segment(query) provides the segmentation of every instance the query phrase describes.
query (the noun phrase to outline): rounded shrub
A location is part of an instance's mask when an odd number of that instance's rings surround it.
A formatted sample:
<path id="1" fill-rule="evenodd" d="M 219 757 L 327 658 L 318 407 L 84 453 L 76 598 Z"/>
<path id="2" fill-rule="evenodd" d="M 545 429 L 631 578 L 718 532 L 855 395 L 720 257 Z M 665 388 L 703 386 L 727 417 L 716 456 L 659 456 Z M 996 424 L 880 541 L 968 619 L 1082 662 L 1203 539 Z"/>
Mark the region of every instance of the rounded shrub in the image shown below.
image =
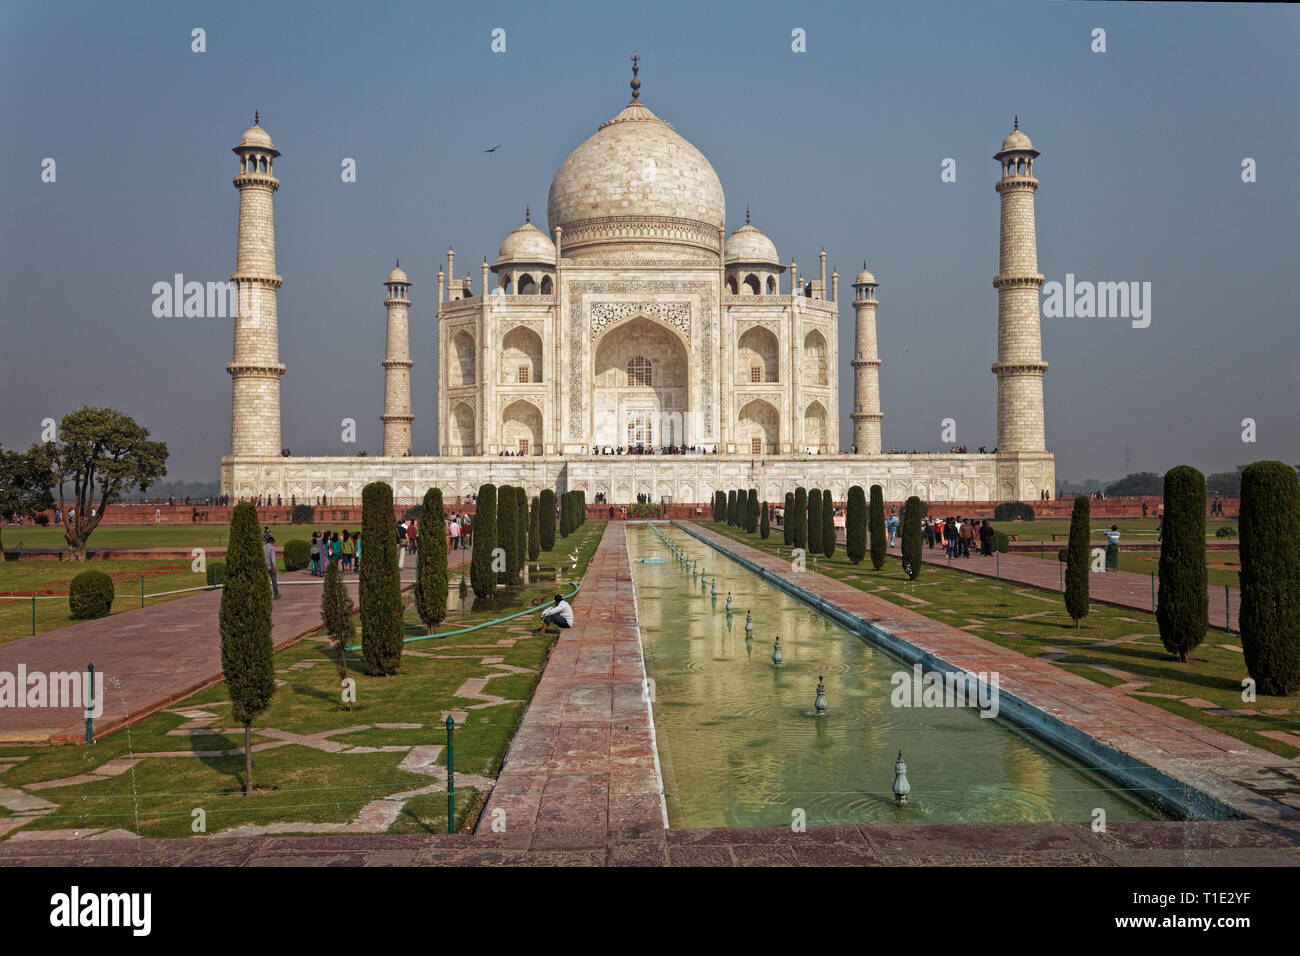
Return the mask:
<path id="1" fill-rule="evenodd" d="M 541 550 L 550 552 L 554 548 L 556 533 L 556 495 L 553 489 L 546 488 L 541 491 L 539 498 L 540 511 L 538 516 L 539 542 Z"/>
<path id="2" fill-rule="evenodd" d="M 313 506 L 304 504 L 298 504 L 293 507 L 291 515 L 291 523 L 296 524 L 313 524 L 315 519 Z"/>
<path id="3" fill-rule="evenodd" d="M 106 616 L 110 613 L 115 594 L 114 583 L 107 573 L 96 570 L 85 570 L 76 575 L 71 582 L 69 590 L 69 605 L 72 618 L 79 620 L 92 619 Z"/>
<path id="4" fill-rule="evenodd" d="M 283 557 L 286 572 L 297 571 L 306 568 L 310 562 L 310 542 L 304 539 L 291 539 L 285 543 L 283 550 Z"/>
<path id="5" fill-rule="evenodd" d="M 923 556 L 922 547 L 922 526 L 923 510 L 922 503 L 918 496 L 910 496 L 905 503 L 901 531 L 900 547 L 903 569 L 908 578 L 913 580 L 917 578 L 921 569 Z"/>
<path id="6" fill-rule="evenodd" d="M 1035 517 L 1034 509 L 1027 502 L 1006 502 L 999 504 L 995 507 L 993 517 L 995 521 L 1011 521 L 1016 520 L 1033 521 Z"/>

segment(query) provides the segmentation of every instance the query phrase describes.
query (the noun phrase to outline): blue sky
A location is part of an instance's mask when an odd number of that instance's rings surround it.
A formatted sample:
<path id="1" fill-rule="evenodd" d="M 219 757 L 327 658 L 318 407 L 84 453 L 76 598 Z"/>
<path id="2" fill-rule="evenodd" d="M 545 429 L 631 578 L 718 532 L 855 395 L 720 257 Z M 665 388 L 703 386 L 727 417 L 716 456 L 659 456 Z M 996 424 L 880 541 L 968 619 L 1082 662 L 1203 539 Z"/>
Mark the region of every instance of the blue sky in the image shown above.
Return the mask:
<path id="1" fill-rule="evenodd" d="M 172 479 L 212 480 L 229 443 L 230 320 L 153 318 L 151 286 L 178 273 L 207 282 L 233 270 L 237 205 L 232 148 L 257 108 L 281 152 L 277 200 L 284 443 L 297 453 L 340 454 L 339 419 L 356 418 L 360 448 L 381 449 L 383 279 L 397 255 L 411 278 L 416 452 L 435 447 L 435 275 L 449 242 L 475 276 L 530 203 L 542 221 L 551 177 L 564 156 L 627 102 L 630 51 L 641 51 L 642 99 L 710 158 L 726 190 L 729 230 L 744 223 L 744 210 L 807 275 L 823 245 L 847 283 L 865 258 L 880 282 L 879 334 L 885 447 L 940 448 L 940 420 L 955 417 L 959 443 L 993 445 L 998 209 L 993 156 L 1016 114 L 1037 148 L 1039 265 L 1047 279 L 1152 282 L 1152 325 L 1138 330 L 1123 320 L 1044 318 L 1048 438 L 1061 478 L 1111 477 L 1188 462 L 1210 473 L 1264 457 L 1300 462 L 1297 310 L 1292 279 L 1298 257 L 1300 10 L 1282 6 L 1023 3 L 595 4 L 273 3 L 7 3 L 0 6 L 0 105 L 9 174 L 0 179 L 0 262 L 5 448 L 37 439 L 41 421 L 92 403 L 124 408 L 170 445 Z M 841 381 L 848 387 L 853 318 L 846 290 L 841 311 Z M 357 159 L 357 183 L 340 182 L 342 158 Z M 41 183 L 42 158 L 57 160 L 57 183 Z M 1258 182 L 1241 182 L 1242 158 L 1256 159 Z M 192 28 L 206 29 L 206 53 L 190 52 Z M 1093 28 L 1106 29 L 1107 52 L 1089 51 Z M 807 30 L 807 53 L 791 52 L 792 29 Z M 1242 418 L 1256 420 L 1258 442 L 1242 443 Z M 506 30 L 507 53 L 491 53 L 491 31 Z M 956 159 L 957 182 L 940 182 L 940 164 Z"/>

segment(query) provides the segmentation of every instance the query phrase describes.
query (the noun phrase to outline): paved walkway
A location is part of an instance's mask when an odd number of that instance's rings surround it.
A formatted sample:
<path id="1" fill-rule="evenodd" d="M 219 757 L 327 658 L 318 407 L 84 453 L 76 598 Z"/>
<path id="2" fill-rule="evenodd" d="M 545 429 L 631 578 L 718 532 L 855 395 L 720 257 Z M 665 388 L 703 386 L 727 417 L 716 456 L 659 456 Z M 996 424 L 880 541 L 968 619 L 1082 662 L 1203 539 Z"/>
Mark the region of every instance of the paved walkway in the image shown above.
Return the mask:
<path id="1" fill-rule="evenodd" d="M 102 714 L 94 723 L 95 736 L 101 737 L 134 723 L 222 679 L 218 617 L 221 592 L 216 590 L 69 626 L 0 645 L 0 671 L 17 674 L 20 666 L 28 673 L 83 672 L 91 662 L 106 681 Z M 277 651 L 307 636 L 320 626 L 320 580 L 307 571 L 279 574 L 281 599 L 273 603 L 273 642 Z M 56 743 L 85 741 L 84 706 L 69 708 L 0 708 L 0 743 Z M 449 552 L 449 567 L 458 567 L 471 552 L 465 551 Z M 413 578 L 415 557 L 408 555 L 404 574 Z M 344 579 L 356 602 L 357 577 Z"/>
<path id="2" fill-rule="evenodd" d="M 560 633 L 479 824 L 478 838 L 484 845 L 521 850 L 570 850 L 601 855 L 612 838 L 618 842 L 620 860 L 631 863 L 645 855 L 663 863 L 665 821 L 648 703 L 643 697 L 644 666 L 638 633 L 624 523 L 612 522 L 607 527 L 589 566 L 574 606 L 575 626 Z"/>
<path id="3" fill-rule="evenodd" d="M 893 604 L 850 585 L 812 571 L 797 572 L 785 561 L 712 531 L 705 523 L 688 526 L 699 537 L 746 559 L 894 635 L 938 659 L 968 672 L 998 672 L 1001 689 L 1081 730 L 1101 744 L 1111 746 L 1252 818 L 1300 827 L 1300 763 L 1280 757 L 1136 699 L 1053 666 L 1048 660 L 1028 657 Z"/>
<path id="4" fill-rule="evenodd" d="M 180 866 L 601 866 L 605 865 L 686 866 L 1167 866 L 1190 867 L 1227 866 L 1300 867 L 1300 845 L 1292 834 L 1254 821 L 1209 823 L 1134 822 L 1110 825 L 1105 833 L 1093 833 L 1087 823 L 995 823 L 815 826 L 800 834 L 788 828 L 737 828 L 658 830 L 654 839 L 627 839 L 611 834 L 606 844 L 582 848 L 524 849 L 510 845 L 509 835 L 350 835 L 303 837 L 90 838 L 81 840 L 11 840 L 0 844 L 0 867 Z"/>

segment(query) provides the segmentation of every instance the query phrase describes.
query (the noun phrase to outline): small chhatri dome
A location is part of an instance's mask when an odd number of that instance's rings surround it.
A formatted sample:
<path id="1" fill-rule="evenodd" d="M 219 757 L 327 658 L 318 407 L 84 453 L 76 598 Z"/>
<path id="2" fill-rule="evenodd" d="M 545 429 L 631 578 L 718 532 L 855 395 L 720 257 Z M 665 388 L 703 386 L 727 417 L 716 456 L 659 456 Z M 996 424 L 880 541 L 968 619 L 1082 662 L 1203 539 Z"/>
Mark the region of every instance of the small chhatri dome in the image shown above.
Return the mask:
<path id="1" fill-rule="evenodd" d="M 867 268 L 864 261 L 862 270 L 858 274 L 854 281 L 854 285 L 877 284 L 875 277 Z"/>
<path id="2" fill-rule="evenodd" d="M 255 110 L 255 123 L 243 134 L 239 143 L 240 148 L 247 147 L 260 148 L 274 152 L 274 148 L 271 138 L 260 125 L 260 116 Z"/>
<path id="3" fill-rule="evenodd" d="M 406 273 L 400 269 L 400 260 L 397 260 L 395 267 L 390 273 L 385 281 L 385 284 L 393 284 L 397 283 L 404 284 L 410 284 Z"/>
<path id="4" fill-rule="evenodd" d="M 1001 147 L 1000 154 L 1012 151 L 1033 151 L 1033 145 L 1029 138 L 1024 132 L 1019 130 L 1018 121 L 1018 116 L 1015 116 L 1013 131 L 1004 139 Z"/>
<path id="5" fill-rule="evenodd" d="M 750 223 L 749 212 L 747 208 L 746 217 L 746 224 L 734 232 L 725 243 L 724 258 L 725 264 L 746 263 L 759 263 L 776 265 L 783 271 L 778 253 L 773 243 L 765 234 Z"/>
<path id="6" fill-rule="evenodd" d="M 530 211 L 526 211 L 526 222 L 506 237 L 499 248 L 497 266 L 511 263 L 542 264 L 554 266 L 556 262 L 555 246 L 551 239 L 530 223 Z"/>

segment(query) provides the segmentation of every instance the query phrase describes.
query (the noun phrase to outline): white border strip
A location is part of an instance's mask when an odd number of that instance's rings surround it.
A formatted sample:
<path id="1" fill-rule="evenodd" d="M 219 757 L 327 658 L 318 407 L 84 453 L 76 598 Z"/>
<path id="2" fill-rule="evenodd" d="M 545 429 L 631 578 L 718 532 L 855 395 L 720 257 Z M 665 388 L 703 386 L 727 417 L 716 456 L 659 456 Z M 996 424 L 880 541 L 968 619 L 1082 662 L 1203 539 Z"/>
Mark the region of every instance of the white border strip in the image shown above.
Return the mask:
<path id="1" fill-rule="evenodd" d="M 647 677 L 639 616 L 634 569 L 635 562 L 631 559 L 627 530 L 633 522 L 625 522 L 625 552 L 629 565 L 629 576 L 633 589 L 632 596 L 642 677 L 641 684 L 641 694 L 647 705 L 647 718 L 651 739 L 655 770 L 658 782 L 664 830 L 669 829 L 669 825 L 661 766 L 659 761 L 656 732 L 653 717 L 652 702 L 647 699 L 645 693 Z"/>

